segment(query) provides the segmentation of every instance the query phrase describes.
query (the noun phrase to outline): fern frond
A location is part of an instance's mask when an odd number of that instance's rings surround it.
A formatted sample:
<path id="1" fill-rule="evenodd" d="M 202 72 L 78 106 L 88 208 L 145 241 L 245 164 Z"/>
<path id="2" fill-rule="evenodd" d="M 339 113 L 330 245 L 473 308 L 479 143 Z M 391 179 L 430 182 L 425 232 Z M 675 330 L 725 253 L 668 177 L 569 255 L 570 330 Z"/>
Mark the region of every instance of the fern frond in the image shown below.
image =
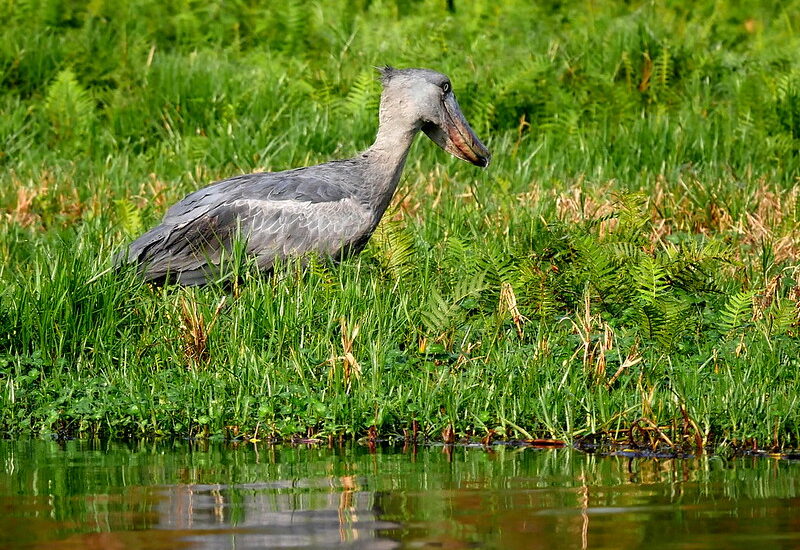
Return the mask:
<path id="1" fill-rule="evenodd" d="M 140 210 L 131 200 L 124 199 L 118 199 L 113 201 L 117 225 L 121 228 L 124 234 L 129 237 L 142 233 L 143 227 Z"/>
<path id="2" fill-rule="evenodd" d="M 768 314 L 769 326 L 768 334 L 772 336 L 784 334 L 789 330 L 789 328 L 800 321 L 800 311 L 794 301 L 782 298 L 779 302 L 775 303 Z"/>
<path id="3" fill-rule="evenodd" d="M 652 306 L 655 305 L 662 296 L 667 293 L 669 285 L 667 281 L 667 272 L 665 268 L 657 263 L 655 259 L 647 255 L 643 255 L 640 261 L 633 269 L 631 274 L 636 284 L 636 288 L 637 296 L 641 303 Z"/>
<path id="4" fill-rule="evenodd" d="M 621 59 L 620 64 L 625 76 L 626 86 L 629 91 L 633 90 L 633 78 L 634 72 L 632 62 L 628 52 L 623 52 Z"/>
<path id="5" fill-rule="evenodd" d="M 489 287 L 493 287 L 499 290 L 501 283 L 505 282 L 512 283 L 516 282 L 518 275 L 518 267 L 513 258 L 502 252 L 497 252 L 492 250 L 479 258 L 477 262 L 477 268 L 483 275 Z"/>
<path id="6" fill-rule="evenodd" d="M 311 13 L 305 3 L 297 0 L 294 0 L 286 3 L 283 7 L 285 27 L 284 30 L 284 41 L 283 48 L 289 52 L 295 51 L 304 45 L 308 31 L 308 26 Z"/>
<path id="7" fill-rule="evenodd" d="M 79 82 L 71 69 L 61 70 L 48 88 L 44 102 L 44 109 L 47 114 L 54 132 L 60 137 L 67 137 L 86 134 L 95 115 L 93 102 L 89 93 Z"/>
<path id="8" fill-rule="evenodd" d="M 377 106 L 379 95 L 377 92 L 377 83 L 372 71 L 362 71 L 351 86 L 346 97 L 341 102 L 338 106 L 338 110 L 350 115 L 356 115 L 367 112 L 373 111 Z"/>
<path id="9" fill-rule="evenodd" d="M 621 242 L 617 242 L 609 243 L 607 247 L 617 261 L 624 262 L 637 262 L 644 254 L 640 246 L 628 241 L 623 241 Z"/>
<path id="10" fill-rule="evenodd" d="M 430 294 L 425 309 L 421 315 L 426 329 L 431 333 L 438 334 L 443 332 L 450 326 L 451 321 L 458 309 L 456 304 L 449 303 L 438 291 L 434 290 Z"/>
<path id="11" fill-rule="evenodd" d="M 783 127 L 791 133 L 792 137 L 796 139 L 800 138 L 800 70 L 795 69 L 778 77 L 775 83 L 775 106 L 779 121 Z"/>
<path id="12" fill-rule="evenodd" d="M 416 266 L 416 253 L 414 236 L 397 222 L 387 221 L 379 225 L 374 234 L 372 241 L 376 250 L 376 257 L 384 270 L 395 280 L 408 278 Z"/>
<path id="13" fill-rule="evenodd" d="M 550 317 L 556 313 L 557 305 L 557 301 L 555 293 L 548 279 L 547 273 L 532 266 L 526 266 L 521 269 L 520 280 L 521 285 L 525 290 L 524 294 L 525 300 L 528 304 L 528 309 L 541 318 L 546 318 Z"/>
<path id="14" fill-rule="evenodd" d="M 606 293 L 607 289 L 616 283 L 615 273 L 617 268 L 613 249 L 601 243 L 592 235 L 583 235 L 573 239 L 571 243 L 578 254 L 577 264 L 584 270 L 592 285 L 602 293 Z"/>
<path id="15" fill-rule="evenodd" d="M 655 61 L 655 71 L 657 87 L 661 90 L 665 90 L 669 85 L 672 72 L 672 59 L 669 48 L 666 45 L 662 47 L 661 52 Z"/>
<path id="16" fill-rule="evenodd" d="M 490 132 L 495 116 L 496 108 L 490 96 L 478 98 L 472 102 L 471 117 L 477 132 L 481 134 L 486 134 Z"/>
<path id="17" fill-rule="evenodd" d="M 326 82 L 319 82 L 312 85 L 307 82 L 308 91 L 315 103 L 322 106 L 328 107 L 334 104 L 334 95 L 332 91 L 332 87 Z"/>
<path id="18" fill-rule="evenodd" d="M 320 281 L 323 287 L 329 289 L 334 287 L 334 278 L 326 262 L 320 261 L 320 258 L 316 255 L 309 255 L 305 270 L 313 277 Z"/>
<path id="19" fill-rule="evenodd" d="M 452 298 L 455 303 L 459 303 L 469 297 L 476 297 L 487 288 L 485 277 L 485 273 L 477 272 L 470 277 L 460 279 L 458 283 L 453 287 Z"/>
<path id="20" fill-rule="evenodd" d="M 691 328 L 692 324 L 688 315 L 689 306 L 687 303 L 669 298 L 659 301 L 662 323 L 656 326 L 652 335 L 661 346 L 668 349 L 674 346 L 679 339 L 681 335 Z"/>
<path id="21" fill-rule="evenodd" d="M 753 303 L 755 293 L 752 291 L 743 291 L 734 294 L 730 297 L 719 313 L 720 319 L 720 328 L 725 332 L 729 333 L 743 326 L 752 319 Z"/>
<path id="22" fill-rule="evenodd" d="M 648 207 L 648 198 L 642 193 L 627 193 L 617 197 L 617 203 L 616 208 L 619 222 L 614 234 L 619 239 L 636 243 L 643 243 L 647 241 L 646 230 L 650 224 L 650 220 L 647 209 Z"/>
<path id="23" fill-rule="evenodd" d="M 425 328 L 432 333 L 439 334 L 456 325 L 465 313 L 462 303 L 468 298 L 477 298 L 486 288 L 484 277 L 483 273 L 478 272 L 470 277 L 460 279 L 453 289 L 450 298 L 446 299 L 438 290 L 432 290 L 422 315 Z"/>
<path id="24" fill-rule="evenodd" d="M 444 243 L 444 254 L 443 263 L 448 269 L 460 271 L 464 269 L 469 256 L 469 248 L 463 240 L 454 236 L 448 236 Z"/>
<path id="25" fill-rule="evenodd" d="M 653 79 L 651 88 L 653 100 L 659 103 L 663 103 L 664 99 L 668 93 L 673 70 L 673 60 L 668 46 L 664 45 L 660 53 L 654 62 L 653 71 Z"/>

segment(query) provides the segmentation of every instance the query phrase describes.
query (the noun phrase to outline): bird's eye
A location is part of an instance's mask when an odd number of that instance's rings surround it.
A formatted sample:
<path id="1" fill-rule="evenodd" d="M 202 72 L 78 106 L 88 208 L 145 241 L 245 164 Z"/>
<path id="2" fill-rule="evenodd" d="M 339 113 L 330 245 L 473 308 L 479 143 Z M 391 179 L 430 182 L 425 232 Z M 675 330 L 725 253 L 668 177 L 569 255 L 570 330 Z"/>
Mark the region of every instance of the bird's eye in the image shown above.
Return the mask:
<path id="1" fill-rule="evenodd" d="M 451 88 L 451 86 L 449 82 L 446 82 L 442 84 L 441 87 L 444 93 L 446 93 L 450 92 Z"/>

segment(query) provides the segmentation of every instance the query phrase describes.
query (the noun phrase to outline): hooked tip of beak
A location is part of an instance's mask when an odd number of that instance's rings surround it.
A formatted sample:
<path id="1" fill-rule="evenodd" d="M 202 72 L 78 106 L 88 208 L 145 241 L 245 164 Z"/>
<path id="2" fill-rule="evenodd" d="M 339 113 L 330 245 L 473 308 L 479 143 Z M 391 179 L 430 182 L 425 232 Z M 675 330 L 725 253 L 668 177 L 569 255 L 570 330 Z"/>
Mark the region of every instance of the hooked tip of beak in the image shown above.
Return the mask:
<path id="1" fill-rule="evenodd" d="M 421 129 L 432 140 L 442 148 L 455 156 L 476 166 L 486 168 L 490 163 L 492 156 L 488 149 L 483 145 L 466 122 L 462 116 L 458 117 L 449 116 L 445 125 L 441 126 L 429 122 L 424 124 Z"/>
<path id="2" fill-rule="evenodd" d="M 485 168 L 489 165 L 491 158 L 491 154 L 476 135 L 459 110 L 455 117 L 448 108 L 447 112 L 449 123 L 446 132 L 450 140 L 450 144 L 453 148 L 446 147 L 450 152 L 474 165 Z"/>
<path id="3" fill-rule="evenodd" d="M 489 165 L 491 159 L 491 155 L 487 148 L 484 146 L 467 125 L 460 127 L 454 123 L 448 130 L 448 136 L 450 141 L 444 148 L 456 156 L 474 165 L 485 168 Z"/>
<path id="4" fill-rule="evenodd" d="M 492 158 L 491 154 L 480 141 L 479 143 L 464 144 L 462 141 L 460 145 L 467 145 L 464 147 L 459 147 L 461 153 L 463 154 L 460 157 L 474 165 L 484 168 L 488 167 Z"/>

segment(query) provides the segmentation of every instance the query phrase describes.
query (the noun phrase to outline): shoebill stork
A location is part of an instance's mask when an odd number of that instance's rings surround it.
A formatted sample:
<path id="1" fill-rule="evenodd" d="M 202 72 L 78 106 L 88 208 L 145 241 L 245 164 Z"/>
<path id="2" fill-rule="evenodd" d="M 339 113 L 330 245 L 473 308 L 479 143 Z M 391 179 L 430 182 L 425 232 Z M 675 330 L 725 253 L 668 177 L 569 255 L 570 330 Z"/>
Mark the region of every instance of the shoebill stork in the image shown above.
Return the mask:
<path id="1" fill-rule="evenodd" d="M 254 257 L 260 270 L 269 271 L 276 260 L 314 253 L 337 258 L 360 251 L 373 233 L 393 196 L 414 138 L 421 131 L 442 148 L 457 157 L 480 167 L 489 165 L 490 153 L 475 134 L 461 112 L 448 77 L 432 70 L 380 68 L 383 89 L 380 103 L 378 135 L 371 147 L 353 158 L 279 172 L 245 174 L 214 183 L 190 194 L 170 208 L 160 224 L 137 239 L 117 255 L 115 265 L 133 264 L 145 280 L 159 284 L 201 285 L 216 278 L 221 257 L 229 253 L 236 239 L 241 237 L 247 254 Z"/>

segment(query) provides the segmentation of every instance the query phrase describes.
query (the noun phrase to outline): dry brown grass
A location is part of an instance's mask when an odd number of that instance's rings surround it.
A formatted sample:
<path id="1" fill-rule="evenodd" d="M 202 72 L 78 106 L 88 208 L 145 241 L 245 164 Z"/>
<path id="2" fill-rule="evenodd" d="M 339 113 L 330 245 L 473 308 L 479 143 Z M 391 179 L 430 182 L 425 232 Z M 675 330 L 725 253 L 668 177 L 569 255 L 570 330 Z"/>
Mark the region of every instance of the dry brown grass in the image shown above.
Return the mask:
<path id="1" fill-rule="evenodd" d="M 762 180 L 754 192 L 746 198 L 748 207 L 742 214 L 734 217 L 721 199 L 712 195 L 704 208 L 697 208 L 686 194 L 679 195 L 669 189 L 663 178 L 658 178 L 652 192 L 648 194 L 645 207 L 650 220 L 650 240 L 653 246 L 663 242 L 666 237 L 678 231 L 709 236 L 720 235 L 726 238 L 740 250 L 739 259 L 748 259 L 745 251 L 767 244 L 772 248 L 776 262 L 794 262 L 800 260 L 800 223 L 796 216 L 800 202 L 800 184 L 783 190 Z M 568 190 L 557 193 L 555 197 L 556 215 L 562 222 L 577 223 L 604 218 L 618 211 L 619 205 L 614 182 L 610 181 L 602 185 L 592 188 L 576 184 Z M 541 200 L 541 192 L 538 187 L 533 187 L 530 192 L 519 196 L 518 200 L 523 204 L 535 200 Z M 598 231 L 601 238 L 616 227 L 617 220 L 613 218 L 601 222 Z"/>
<path id="2" fill-rule="evenodd" d="M 196 302 L 181 296 L 180 303 L 180 319 L 179 332 L 184 354 L 187 360 L 187 368 L 197 368 L 207 365 L 210 360 L 210 355 L 208 345 L 209 337 L 212 330 L 219 318 L 220 313 L 226 301 L 223 296 L 209 320 L 199 311 Z"/>
<path id="3" fill-rule="evenodd" d="M 101 211 L 102 203 L 108 200 L 95 193 L 87 203 L 79 197 L 78 187 L 70 177 L 57 178 L 52 172 L 44 170 L 37 180 L 25 183 L 13 176 L 11 182 L 12 205 L 0 209 L 0 216 L 7 222 L 21 227 L 42 231 L 53 225 L 63 227 L 77 223 L 89 212 L 96 214 Z"/>
<path id="4" fill-rule="evenodd" d="M 341 369 L 341 373 L 346 387 L 346 391 L 349 392 L 352 386 L 353 378 L 359 379 L 361 375 L 361 367 L 354 354 L 354 343 L 360 331 L 359 323 L 356 323 L 349 327 L 346 319 L 341 316 L 340 323 L 342 354 L 338 355 L 332 351 L 331 356 L 326 363 L 330 365 L 330 377 L 333 378 L 336 372 L 337 367 Z"/>

